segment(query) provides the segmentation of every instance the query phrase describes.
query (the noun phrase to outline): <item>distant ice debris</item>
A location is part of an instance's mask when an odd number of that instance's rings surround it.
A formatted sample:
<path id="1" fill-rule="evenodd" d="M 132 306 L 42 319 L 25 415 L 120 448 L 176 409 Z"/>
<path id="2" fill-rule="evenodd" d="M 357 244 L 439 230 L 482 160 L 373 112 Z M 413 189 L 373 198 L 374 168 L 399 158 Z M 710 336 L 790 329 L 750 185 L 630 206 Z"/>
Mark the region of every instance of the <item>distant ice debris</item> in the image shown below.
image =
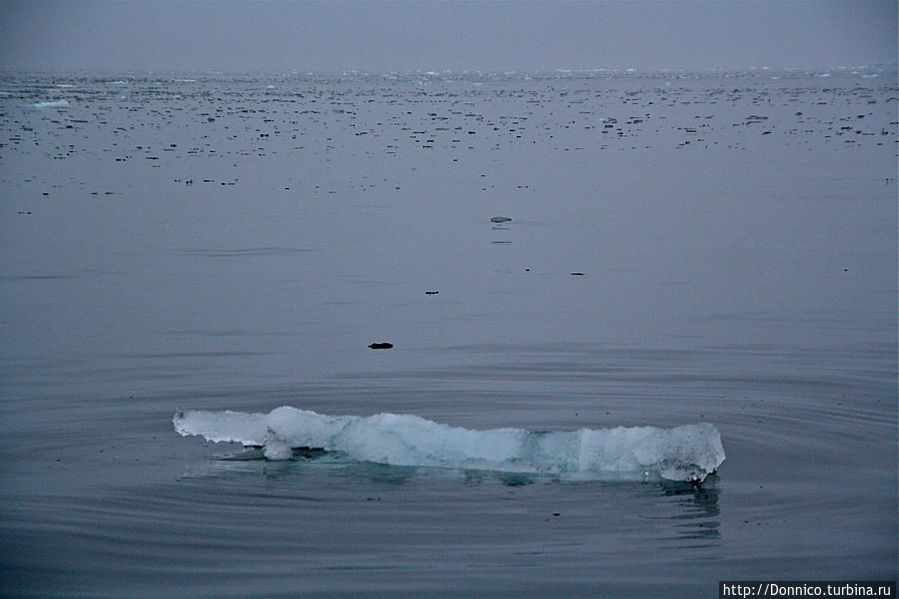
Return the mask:
<path id="1" fill-rule="evenodd" d="M 48 101 L 34 103 L 32 106 L 39 109 L 44 108 L 64 108 L 70 105 L 68 101 L 64 99 L 60 100 Z"/>
<path id="2" fill-rule="evenodd" d="M 624 427 L 555 432 L 532 432 L 515 428 L 476 430 L 436 423 L 417 416 L 382 413 L 367 417 L 322 415 L 315 412 L 285 406 L 266 413 L 179 411 L 173 417 L 174 429 L 183 436 L 197 435 L 213 442 L 236 442 L 248 447 L 260 447 L 265 458 L 272 460 L 291 459 L 296 451 L 324 450 L 344 459 L 389 465 L 542 474 L 581 480 L 666 480 L 700 483 L 726 459 L 718 429 L 708 422 L 665 429 L 650 427 Z"/>

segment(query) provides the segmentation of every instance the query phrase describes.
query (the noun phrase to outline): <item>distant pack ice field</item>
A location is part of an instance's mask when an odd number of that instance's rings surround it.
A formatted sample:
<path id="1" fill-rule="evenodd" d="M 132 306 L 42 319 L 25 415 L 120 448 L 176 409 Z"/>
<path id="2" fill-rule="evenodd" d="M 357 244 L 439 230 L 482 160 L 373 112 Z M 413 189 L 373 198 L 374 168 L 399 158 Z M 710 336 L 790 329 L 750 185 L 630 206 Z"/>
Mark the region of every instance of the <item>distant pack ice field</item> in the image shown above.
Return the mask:
<path id="1" fill-rule="evenodd" d="M 466 72 L 226 75 L 218 73 L 0 74 L 0 588 L 3 597 L 461 597 L 713 597 L 719 580 L 896 580 L 899 560 L 897 522 L 897 76 L 895 65 L 830 70 Z"/>

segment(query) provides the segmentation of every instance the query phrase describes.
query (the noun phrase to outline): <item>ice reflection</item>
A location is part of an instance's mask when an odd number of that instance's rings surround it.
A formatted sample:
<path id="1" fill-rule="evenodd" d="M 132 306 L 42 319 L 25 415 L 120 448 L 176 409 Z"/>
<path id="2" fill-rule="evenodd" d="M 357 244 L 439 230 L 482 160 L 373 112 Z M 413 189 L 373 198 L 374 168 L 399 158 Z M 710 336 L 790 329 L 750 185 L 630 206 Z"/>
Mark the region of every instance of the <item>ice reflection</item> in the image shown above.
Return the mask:
<path id="1" fill-rule="evenodd" d="M 686 483 L 665 482 L 659 483 L 662 495 L 667 498 L 675 498 L 679 511 L 670 517 L 674 525 L 675 538 L 682 540 L 716 540 L 720 538 L 720 517 L 718 479 L 718 475 L 710 475 L 700 488 Z"/>

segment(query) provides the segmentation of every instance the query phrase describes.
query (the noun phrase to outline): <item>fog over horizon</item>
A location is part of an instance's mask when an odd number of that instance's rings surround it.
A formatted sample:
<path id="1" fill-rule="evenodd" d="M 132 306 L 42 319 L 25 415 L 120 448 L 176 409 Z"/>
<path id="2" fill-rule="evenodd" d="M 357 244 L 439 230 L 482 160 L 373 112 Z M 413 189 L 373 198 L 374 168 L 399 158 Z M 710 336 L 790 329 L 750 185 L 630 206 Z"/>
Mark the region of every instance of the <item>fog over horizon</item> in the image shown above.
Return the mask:
<path id="1" fill-rule="evenodd" d="M 0 4 L 0 70 L 13 71 L 339 72 L 444 71 L 531 71 L 615 69 L 666 70 L 833 68 L 897 63 L 897 3 L 892 1 L 784 2 L 755 1 L 711 2 L 691 0 L 683 2 L 206 2 L 25 2 L 16 0 Z"/>

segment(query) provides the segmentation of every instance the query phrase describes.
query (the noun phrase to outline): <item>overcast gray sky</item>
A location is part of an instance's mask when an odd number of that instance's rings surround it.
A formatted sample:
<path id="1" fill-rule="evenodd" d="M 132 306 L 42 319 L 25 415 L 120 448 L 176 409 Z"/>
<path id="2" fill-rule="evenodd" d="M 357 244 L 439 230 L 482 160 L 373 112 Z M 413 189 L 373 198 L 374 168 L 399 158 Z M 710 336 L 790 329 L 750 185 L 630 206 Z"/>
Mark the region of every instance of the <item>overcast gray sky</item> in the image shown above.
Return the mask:
<path id="1" fill-rule="evenodd" d="M 146 2 L 57 2 L 0 0 L 0 69 L 208 70 L 286 72 L 292 71 L 485 69 L 502 70 L 621 68 L 657 69 L 662 68 L 829 67 L 889 63 L 897 61 L 897 0 L 776 2 L 769 1 L 567 2 L 227 2 Z"/>

